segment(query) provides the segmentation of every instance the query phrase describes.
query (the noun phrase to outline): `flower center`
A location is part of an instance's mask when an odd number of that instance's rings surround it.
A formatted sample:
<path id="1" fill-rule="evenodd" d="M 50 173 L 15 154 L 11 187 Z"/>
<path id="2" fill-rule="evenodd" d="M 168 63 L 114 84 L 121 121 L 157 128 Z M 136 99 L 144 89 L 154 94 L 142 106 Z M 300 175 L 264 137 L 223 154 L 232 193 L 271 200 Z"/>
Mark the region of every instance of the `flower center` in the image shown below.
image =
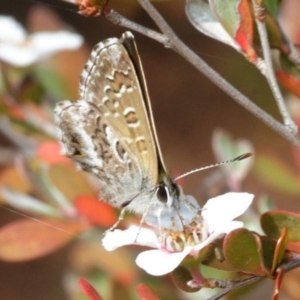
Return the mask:
<path id="1" fill-rule="evenodd" d="M 161 234 L 162 240 L 162 248 L 164 248 L 168 251 L 173 252 L 182 251 L 185 247 L 190 246 L 194 246 L 202 242 L 203 232 L 204 227 L 203 224 L 198 222 L 192 221 L 189 225 L 185 225 L 182 231 L 172 231 L 174 230 L 164 228 Z"/>

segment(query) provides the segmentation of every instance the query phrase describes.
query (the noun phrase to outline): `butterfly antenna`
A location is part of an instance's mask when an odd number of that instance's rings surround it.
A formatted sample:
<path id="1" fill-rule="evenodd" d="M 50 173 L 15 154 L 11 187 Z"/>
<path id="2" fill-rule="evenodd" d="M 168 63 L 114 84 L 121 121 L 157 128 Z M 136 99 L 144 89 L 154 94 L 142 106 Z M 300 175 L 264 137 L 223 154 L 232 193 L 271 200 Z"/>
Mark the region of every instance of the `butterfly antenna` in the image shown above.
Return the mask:
<path id="1" fill-rule="evenodd" d="M 218 163 L 204 167 L 203 167 L 196 169 L 190 171 L 179 176 L 174 179 L 174 181 L 176 181 L 182 178 L 195 173 L 201 171 L 212 168 L 220 166 L 225 164 L 234 162 L 239 161 L 240 161 L 247 158 L 252 156 L 252 153 L 245 153 L 233 159 L 232 159 Z"/>

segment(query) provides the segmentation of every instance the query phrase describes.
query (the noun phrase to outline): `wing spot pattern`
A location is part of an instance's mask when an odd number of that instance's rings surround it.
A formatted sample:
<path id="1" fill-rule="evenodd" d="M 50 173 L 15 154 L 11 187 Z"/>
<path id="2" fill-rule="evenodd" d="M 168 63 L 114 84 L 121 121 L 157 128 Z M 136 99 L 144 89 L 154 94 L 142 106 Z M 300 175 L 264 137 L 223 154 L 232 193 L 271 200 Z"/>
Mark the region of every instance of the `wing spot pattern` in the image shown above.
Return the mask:
<path id="1" fill-rule="evenodd" d="M 144 137 L 141 136 L 135 139 L 136 145 L 138 149 L 141 153 L 145 153 L 149 150 L 147 150 L 146 142 Z"/>
<path id="2" fill-rule="evenodd" d="M 124 110 L 123 114 L 125 118 L 126 122 L 128 126 L 128 127 L 135 128 L 139 126 L 140 124 L 140 123 L 135 110 L 133 107 L 128 107 Z"/>

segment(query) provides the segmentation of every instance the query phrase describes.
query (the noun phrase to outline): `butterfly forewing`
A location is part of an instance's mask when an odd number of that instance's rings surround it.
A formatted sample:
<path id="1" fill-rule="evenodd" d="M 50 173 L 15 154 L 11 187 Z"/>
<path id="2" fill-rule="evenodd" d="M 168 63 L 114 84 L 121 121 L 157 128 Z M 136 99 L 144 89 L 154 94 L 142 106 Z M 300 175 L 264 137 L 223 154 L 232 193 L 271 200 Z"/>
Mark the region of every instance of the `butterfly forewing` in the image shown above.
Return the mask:
<path id="1" fill-rule="evenodd" d="M 132 154 L 138 159 L 143 172 L 148 177 L 157 179 L 157 161 L 155 147 L 153 140 L 152 132 L 147 115 L 138 76 L 137 75 L 133 64 L 123 44 L 118 39 L 110 39 L 105 42 L 97 45 L 92 52 L 90 62 L 87 63 L 84 71 L 81 76 L 80 93 L 82 98 L 96 105 L 105 118 L 110 127 L 118 134 L 119 140 L 127 144 L 130 149 Z"/>
<path id="2" fill-rule="evenodd" d="M 80 78 L 80 95 L 82 100 L 74 101 L 64 101 L 58 104 L 56 110 L 56 122 L 60 131 L 60 136 L 66 155 L 77 161 L 80 167 L 85 170 L 94 173 L 100 180 L 100 197 L 118 207 L 130 201 L 140 193 L 155 186 L 158 182 L 158 160 L 153 136 L 143 99 L 143 95 L 135 69 L 126 49 L 120 40 L 111 38 L 95 46 Z M 146 209 L 142 206 L 139 210 Z"/>

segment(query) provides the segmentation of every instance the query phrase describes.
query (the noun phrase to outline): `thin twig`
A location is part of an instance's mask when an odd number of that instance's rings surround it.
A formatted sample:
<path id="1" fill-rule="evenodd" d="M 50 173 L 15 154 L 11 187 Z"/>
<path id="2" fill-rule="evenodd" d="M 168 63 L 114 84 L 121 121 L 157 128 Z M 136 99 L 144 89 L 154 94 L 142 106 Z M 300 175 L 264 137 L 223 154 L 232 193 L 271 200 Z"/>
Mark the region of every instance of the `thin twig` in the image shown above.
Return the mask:
<path id="1" fill-rule="evenodd" d="M 256 276 L 252 276 L 245 279 L 239 280 L 234 280 L 232 281 L 228 280 L 223 282 L 224 289 L 215 295 L 209 298 L 208 300 L 217 300 L 223 297 L 223 296 L 236 289 L 259 281 L 267 277 Z M 298 258 L 297 260 L 286 263 L 280 266 L 280 267 L 277 271 L 278 274 L 279 270 L 283 268 L 286 272 L 290 271 L 300 266 L 300 262 L 299 255 L 297 254 L 291 254 L 291 259 L 294 258 Z"/>
<path id="2" fill-rule="evenodd" d="M 114 24 L 122 26 L 141 33 L 146 36 L 157 41 L 162 44 L 167 48 L 171 47 L 170 46 L 169 42 L 166 36 L 158 32 L 143 26 L 128 19 L 111 9 L 108 11 L 104 12 L 105 17 Z"/>
<path id="3" fill-rule="evenodd" d="M 264 60 L 266 64 L 266 74 L 265 74 L 274 97 L 277 103 L 278 107 L 283 119 L 285 125 L 290 132 L 297 135 L 298 128 L 291 118 L 286 106 L 277 82 L 274 72 L 271 54 L 266 27 L 265 20 L 265 8 L 257 4 L 255 0 L 252 0 L 252 3 L 255 14 L 255 19 L 258 31 L 260 38 L 262 48 Z"/>
<path id="4" fill-rule="evenodd" d="M 300 140 L 288 131 L 286 129 L 283 125 L 268 114 L 256 105 L 248 98 L 241 93 L 223 78 L 208 65 L 195 53 L 180 40 L 158 12 L 148 0 L 137 0 L 140 4 L 147 12 L 168 39 L 171 47 L 189 62 L 198 70 L 205 75 L 220 88 L 242 106 L 287 140 L 300 149 Z M 140 31 L 141 33 L 146 34 L 146 33 Z"/>
<path id="5" fill-rule="evenodd" d="M 215 295 L 207 299 L 208 300 L 217 300 L 222 298 L 223 296 L 236 289 L 253 283 L 257 282 L 262 279 L 263 279 L 263 277 L 257 276 L 253 276 L 237 282 L 233 282 L 235 283 L 233 285 L 226 288 L 225 288 L 221 291 Z"/>
<path id="6" fill-rule="evenodd" d="M 296 48 L 295 48 L 294 44 L 288 41 L 289 45 L 290 52 L 288 56 L 291 61 L 295 64 L 298 69 L 300 69 L 300 55 Z"/>
<path id="7" fill-rule="evenodd" d="M 290 253 L 289 255 L 291 260 L 293 261 L 290 261 L 280 266 L 281 269 L 282 267 L 285 271 L 286 272 L 290 271 L 296 268 L 299 268 L 300 266 L 300 255 L 297 253 Z"/>

